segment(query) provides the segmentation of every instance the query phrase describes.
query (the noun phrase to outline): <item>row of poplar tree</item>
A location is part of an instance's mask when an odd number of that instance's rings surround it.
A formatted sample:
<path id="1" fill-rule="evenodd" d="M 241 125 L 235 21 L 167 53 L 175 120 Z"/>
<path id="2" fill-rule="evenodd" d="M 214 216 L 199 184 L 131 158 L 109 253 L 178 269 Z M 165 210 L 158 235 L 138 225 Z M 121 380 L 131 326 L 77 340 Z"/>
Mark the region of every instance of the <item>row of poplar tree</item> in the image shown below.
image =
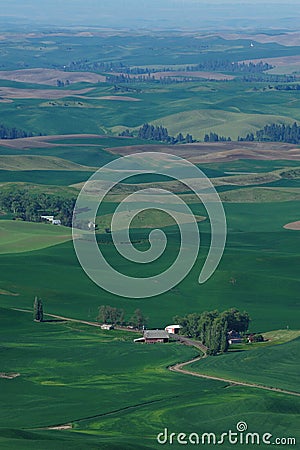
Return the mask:
<path id="1" fill-rule="evenodd" d="M 208 348 L 207 354 L 214 355 L 228 351 L 228 332 L 232 330 L 241 333 L 247 332 L 249 326 L 250 320 L 249 314 L 246 312 L 241 312 L 238 310 L 233 308 L 220 313 L 217 310 L 200 313 L 192 313 L 182 317 L 177 315 L 174 319 L 175 323 L 181 325 L 181 334 L 200 340 L 202 344 Z"/>

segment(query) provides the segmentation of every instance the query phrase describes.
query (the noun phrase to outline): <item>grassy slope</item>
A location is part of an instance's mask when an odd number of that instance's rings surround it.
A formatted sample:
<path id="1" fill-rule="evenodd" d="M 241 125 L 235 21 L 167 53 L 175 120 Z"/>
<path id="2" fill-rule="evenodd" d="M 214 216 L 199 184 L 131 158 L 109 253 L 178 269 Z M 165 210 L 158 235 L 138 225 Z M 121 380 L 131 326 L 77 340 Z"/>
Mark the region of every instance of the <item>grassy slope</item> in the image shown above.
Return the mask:
<path id="1" fill-rule="evenodd" d="M 161 211 L 157 210 L 146 210 L 148 211 L 143 211 L 136 216 L 134 218 L 131 223 L 131 227 L 136 229 L 151 228 L 156 228 L 167 227 L 175 225 L 175 222 L 173 218 L 167 214 Z M 98 230 L 100 233 L 104 233 L 106 228 L 110 228 L 112 216 L 112 214 L 105 214 L 98 217 L 96 222 L 98 226 Z M 186 214 L 181 213 L 180 218 L 182 224 L 187 223 L 191 223 L 190 217 Z M 201 216 L 196 216 L 195 219 L 199 222 L 205 220 L 205 217 Z M 121 213 L 122 220 L 126 219 L 127 213 Z M 130 205 L 129 208 L 130 211 Z"/>
<path id="2" fill-rule="evenodd" d="M 84 171 L 92 171 L 93 168 L 82 165 L 77 164 L 70 161 L 55 157 L 34 155 L 0 155 L 0 170 L 13 171 L 40 170 L 56 170 Z"/>
<path id="3" fill-rule="evenodd" d="M 241 112 L 237 107 L 235 112 L 213 109 L 201 109 L 192 111 L 188 111 L 164 117 L 153 122 L 155 124 L 167 127 L 171 135 L 175 135 L 180 131 L 184 134 L 188 133 L 192 134 L 195 138 L 203 140 L 205 134 L 211 131 L 224 136 L 229 136 L 235 141 L 239 135 L 245 137 L 247 133 L 251 132 L 255 133 L 257 130 L 262 129 L 267 123 L 279 123 L 292 124 L 293 120 L 283 116 L 267 114 L 250 114 Z"/>
<path id="4" fill-rule="evenodd" d="M 55 226 L 48 224 L 42 224 L 19 221 L 2 220 L 0 223 L 0 254 L 17 253 L 30 251 L 45 248 L 67 241 L 71 239 L 71 232 L 70 228 L 59 226 Z"/>
<path id="5" fill-rule="evenodd" d="M 288 343 L 277 345 L 271 347 L 263 348 L 263 345 L 259 348 L 252 350 L 233 353 L 233 352 L 213 358 L 208 358 L 190 365 L 188 370 L 190 370 L 202 373 L 231 379 L 239 381 L 245 381 L 299 392 L 299 387 L 298 378 L 300 366 L 300 348 L 299 344 L 300 340 L 299 338 Z"/>
<path id="6" fill-rule="evenodd" d="M 14 301 L 14 305 L 28 307 L 37 289 L 47 301 L 49 312 L 60 314 L 71 314 L 79 318 L 95 317 L 99 304 L 109 304 L 125 308 L 128 316 L 139 306 L 149 318 L 149 325 L 153 327 L 164 326 L 177 314 L 216 308 L 223 309 L 234 306 L 248 310 L 253 320 L 253 330 L 269 330 L 289 327 L 294 329 L 298 323 L 298 303 L 296 294 L 299 289 L 298 265 L 300 254 L 298 242 L 295 238 L 297 232 L 283 229 L 284 224 L 298 219 L 297 212 L 297 202 L 288 202 L 280 204 L 225 204 L 229 233 L 225 253 L 217 271 L 211 279 L 203 285 L 199 286 L 197 280 L 206 253 L 209 240 L 209 223 L 203 221 L 200 225 L 202 244 L 202 252 L 195 267 L 184 281 L 170 292 L 151 299 L 139 300 L 123 299 L 102 291 L 90 281 L 79 266 L 71 243 L 67 243 L 35 252 L 19 254 L 3 255 L 0 260 L 3 283 L 1 288 L 22 294 Z M 138 268 L 140 276 L 147 276 L 161 270 L 170 264 L 178 254 L 177 236 L 171 228 L 168 232 L 169 243 L 167 251 L 156 263 L 146 264 Z M 137 266 L 119 257 L 111 245 L 104 244 L 100 247 L 113 266 L 126 273 L 136 275 Z M 134 232 L 133 239 L 147 238 L 147 230 Z M 201 215 L 206 213 L 197 205 L 192 205 L 195 213 Z M 12 304 L 10 299 L 3 296 L 3 304 Z M 106 203 L 106 215 L 114 205 Z M 229 282 L 233 276 L 238 282 L 233 286 Z M 148 247 L 144 244 L 138 246 L 141 250 Z"/>
<path id="7" fill-rule="evenodd" d="M 77 171 L 67 170 L 24 170 L 26 171 L 19 170 L 15 171 L 7 170 L 0 171 L 0 183 L 12 183 L 10 182 L 19 183 L 31 184 L 33 183 L 46 186 L 51 185 L 62 186 L 62 187 L 77 183 L 84 182 L 95 172 L 93 171 L 89 172 L 81 170 Z"/>
<path id="8" fill-rule="evenodd" d="M 159 123 L 169 128 L 170 133 L 175 134 L 180 131 L 192 133 L 196 137 L 203 139 L 205 131 L 214 131 L 234 138 L 238 135 L 244 135 L 250 131 L 254 131 L 271 122 L 289 122 L 300 119 L 299 110 L 299 102 L 294 91 L 267 91 L 260 90 L 266 83 L 255 83 L 259 87 L 258 91 L 253 90 L 253 83 L 242 83 L 236 81 L 215 83 L 199 82 L 168 86 L 160 85 L 146 86 L 142 84 L 138 87 L 143 92 L 128 95 L 139 99 L 139 102 L 117 101 L 108 101 L 99 98 L 114 95 L 113 87 L 105 85 L 99 85 L 90 93 L 84 95 L 82 101 L 87 107 L 47 107 L 38 99 L 19 99 L 12 103 L 0 103 L 0 110 L 7 126 L 14 126 L 37 133 L 50 134 L 79 133 L 97 133 L 104 134 L 112 129 L 116 134 L 125 127 L 133 128 L 141 126 L 144 122 Z M 65 102 L 77 100 L 75 97 L 67 97 Z M 205 86 L 208 90 L 196 89 Z"/>

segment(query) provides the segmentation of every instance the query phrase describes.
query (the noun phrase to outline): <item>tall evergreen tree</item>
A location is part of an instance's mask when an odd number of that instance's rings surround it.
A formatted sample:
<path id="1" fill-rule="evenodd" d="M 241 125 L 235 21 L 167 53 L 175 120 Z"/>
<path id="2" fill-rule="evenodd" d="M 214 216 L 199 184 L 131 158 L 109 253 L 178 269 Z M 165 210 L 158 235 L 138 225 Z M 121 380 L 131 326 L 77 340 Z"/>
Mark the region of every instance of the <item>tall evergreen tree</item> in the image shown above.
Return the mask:
<path id="1" fill-rule="evenodd" d="M 34 304 L 34 309 L 33 316 L 35 321 L 42 322 L 43 320 L 43 307 L 42 300 L 37 297 L 35 297 Z"/>

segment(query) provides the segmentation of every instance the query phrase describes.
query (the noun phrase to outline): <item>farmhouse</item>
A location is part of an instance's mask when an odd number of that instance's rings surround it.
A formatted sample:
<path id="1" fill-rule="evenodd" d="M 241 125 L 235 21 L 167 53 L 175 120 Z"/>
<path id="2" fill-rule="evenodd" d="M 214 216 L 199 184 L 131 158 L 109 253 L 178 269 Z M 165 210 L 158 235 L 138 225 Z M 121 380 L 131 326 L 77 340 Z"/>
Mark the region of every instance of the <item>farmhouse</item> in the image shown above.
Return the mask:
<path id="1" fill-rule="evenodd" d="M 144 336 L 141 338 L 135 339 L 134 342 L 156 343 L 165 343 L 169 341 L 169 335 L 167 331 L 163 330 L 148 330 L 144 331 Z"/>
<path id="2" fill-rule="evenodd" d="M 166 331 L 171 334 L 178 334 L 180 330 L 182 327 L 179 325 L 169 325 L 165 327 L 165 331 Z"/>
<path id="3" fill-rule="evenodd" d="M 234 330 L 232 330 L 228 332 L 227 336 L 229 345 L 242 343 L 242 338 L 240 334 Z"/>
<path id="4" fill-rule="evenodd" d="M 111 330 L 113 329 L 113 325 L 109 324 L 102 324 L 101 327 L 102 330 Z"/>
<path id="5" fill-rule="evenodd" d="M 50 216 L 45 215 L 41 216 L 41 219 L 45 220 L 53 224 L 54 225 L 61 225 L 61 220 L 57 219 L 54 219 L 54 216 Z"/>

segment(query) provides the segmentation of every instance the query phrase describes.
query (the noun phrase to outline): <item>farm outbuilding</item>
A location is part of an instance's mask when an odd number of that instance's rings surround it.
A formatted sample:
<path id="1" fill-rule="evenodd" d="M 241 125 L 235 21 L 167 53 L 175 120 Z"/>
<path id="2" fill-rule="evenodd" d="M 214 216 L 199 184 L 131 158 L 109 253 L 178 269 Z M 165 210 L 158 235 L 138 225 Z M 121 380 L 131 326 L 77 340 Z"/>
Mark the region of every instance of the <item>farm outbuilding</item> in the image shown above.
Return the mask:
<path id="1" fill-rule="evenodd" d="M 61 225 L 61 220 L 57 219 L 54 218 L 54 216 L 50 216 L 42 215 L 41 218 L 42 219 L 47 221 L 53 224 L 54 225 Z"/>
<path id="2" fill-rule="evenodd" d="M 165 343 L 169 341 L 169 335 L 167 331 L 163 330 L 145 330 L 144 333 L 143 337 L 134 340 L 134 342 L 157 343 Z"/>
<path id="3" fill-rule="evenodd" d="M 182 327 L 179 325 L 169 325 L 165 327 L 165 331 L 167 331 L 169 333 L 174 334 L 178 334 L 180 330 Z"/>
<path id="4" fill-rule="evenodd" d="M 236 332 L 235 330 L 232 330 L 228 332 L 227 336 L 229 345 L 242 343 L 243 341 L 241 336 L 240 333 Z"/>
<path id="5" fill-rule="evenodd" d="M 113 325 L 109 324 L 102 324 L 101 327 L 102 330 L 111 330 L 113 329 Z"/>

